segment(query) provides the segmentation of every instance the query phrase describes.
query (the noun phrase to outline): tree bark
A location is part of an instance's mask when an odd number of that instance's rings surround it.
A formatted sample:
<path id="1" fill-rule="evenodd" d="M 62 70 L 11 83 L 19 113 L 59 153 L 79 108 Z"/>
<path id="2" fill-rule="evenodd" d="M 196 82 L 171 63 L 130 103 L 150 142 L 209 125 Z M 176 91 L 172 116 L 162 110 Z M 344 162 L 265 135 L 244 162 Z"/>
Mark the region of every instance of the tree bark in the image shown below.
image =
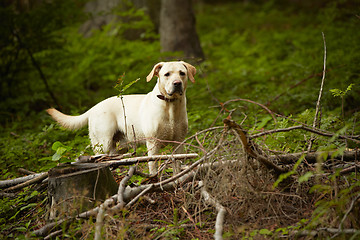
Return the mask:
<path id="1" fill-rule="evenodd" d="M 179 51 L 183 52 L 186 58 L 199 58 L 203 60 L 204 56 L 196 30 L 195 23 L 195 16 L 192 9 L 192 5 L 191 0 L 161 0 L 160 25 L 160 29 L 159 29 L 162 52 L 174 52 Z"/>
<path id="2" fill-rule="evenodd" d="M 49 218 L 52 220 L 60 216 L 74 216 L 83 211 L 92 208 L 96 205 L 96 201 L 102 201 L 115 194 L 118 187 L 116 182 L 107 166 L 98 166 L 97 164 L 89 163 L 83 163 L 79 164 L 64 165 L 51 169 L 49 172 L 48 193 L 51 204 L 50 209 L 50 214 Z"/>

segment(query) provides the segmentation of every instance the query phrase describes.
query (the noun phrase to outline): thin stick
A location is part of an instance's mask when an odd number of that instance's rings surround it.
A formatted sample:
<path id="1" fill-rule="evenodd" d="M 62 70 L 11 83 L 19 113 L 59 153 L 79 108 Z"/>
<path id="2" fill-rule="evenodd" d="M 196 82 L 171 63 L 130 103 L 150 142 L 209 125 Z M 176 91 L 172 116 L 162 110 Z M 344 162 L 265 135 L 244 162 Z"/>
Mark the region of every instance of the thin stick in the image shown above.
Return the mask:
<path id="1" fill-rule="evenodd" d="M 35 174 L 37 173 L 23 168 L 19 168 L 18 170 L 20 173 L 28 175 L 29 174 Z"/>
<path id="2" fill-rule="evenodd" d="M 56 231 L 50 234 L 43 239 L 45 240 L 54 239 L 56 237 L 60 235 L 62 235 L 63 231 L 62 229 L 57 231 Z"/>
<path id="3" fill-rule="evenodd" d="M 343 224 L 351 211 L 353 210 L 354 206 L 354 205 L 359 198 L 360 198 L 360 194 L 358 194 L 352 201 L 349 208 L 345 214 L 344 215 L 339 225 L 339 228 L 338 228 L 340 232 L 343 228 Z"/>
<path id="4" fill-rule="evenodd" d="M 237 135 L 245 150 L 250 156 L 256 159 L 266 167 L 271 170 L 274 170 L 275 174 L 279 175 L 288 171 L 287 170 L 280 167 L 273 163 L 263 156 L 257 153 L 252 149 L 250 143 L 249 145 L 248 139 L 246 135 L 242 129 L 241 126 L 232 120 L 226 119 L 222 120 L 226 126 L 227 125 L 229 128 L 234 130 L 236 135 Z"/>
<path id="5" fill-rule="evenodd" d="M 124 194 L 127 183 L 133 175 L 136 169 L 136 167 L 132 166 L 129 170 L 127 174 L 121 181 L 119 185 L 117 196 L 117 205 L 110 210 L 114 211 L 118 211 L 120 209 L 124 208 L 125 204 L 124 198 Z"/>
<path id="6" fill-rule="evenodd" d="M 36 173 L 31 175 L 30 175 L 13 179 L 8 180 L 4 180 L 0 181 L 0 188 L 4 188 L 13 186 L 27 181 L 35 178 L 45 173 Z"/>
<path id="7" fill-rule="evenodd" d="M 316 106 L 316 110 L 314 119 L 313 124 L 312 126 L 315 128 L 318 121 L 318 117 L 320 109 L 320 105 L 323 89 L 325 79 L 326 69 L 326 45 L 325 36 L 323 32 L 322 31 L 322 35 L 324 44 L 324 56 L 323 71 L 321 84 L 318 98 Z M 308 152 L 310 152 L 312 147 L 312 144 L 314 140 L 314 139 L 313 135 L 310 140 L 308 148 Z"/>
<path id="8" fill-rule="evenodd" d="M 214 198 L 207 192 L 202 181 L 199 181 L 199 187 L 201 187 L 201 194 L 204 198 L 205 202 L 206 202 L 215 207 L 218 212 L 216 219 L 215 228 L 214 240 L 222 240 L 223 227 L 224 219 L 226 213 L 226 209 Z"/>
<path id="9" fill-rule="evenodd" d="M 351 137 L 350 137 L 343 135 L 337 135 L 337 134 L 322 130 L 323 129 L 314 128 L 304 125 L 298 125 L 287 128 L 270 130 L 248 136 L 249 139 L 257 138 L 262 136 L 274 133 L 282 132 L 286 132 L 294 130 L 299 129 L 311 132 L 312 133 L 327 137 L 333 137 L 335 136 L 340 139 L 344 139 L 356 142 L 356 143 L 360 143 L 360 141 Z"/>
<path id="10" fill-rule="evenodd" d="M 172 158 L 175 159 L 182 159 L 187 158 L 189 159 L 198 157 L 198 154 L 194 153 L 190 154 L 183 154 L 163 155 L 157 155 L 147 156 L 137 157 L 119 160 L 113 160 L 104 162 L 104 163 L 110 165 L 108 166 L 114 167 L 126 165 L 130 165 L 142 162 L 154 161 L 159 160 L 164 160 Z"/>
<path id="11" fill-rule="evenodd" d="M 48 175 L 48 173 L 46 172 L 40 174 L 34 178 L 30 180 L 14 186 L 13 187 L 9 187 L 9 188 L 3 190 L 6 192 L 17 190 L 25 187 L 37 182 L 41 181 L 47 177 Z"/>
<path id="12" fill-rule="evenodd" d="M 272 111 L 264 105 L 254 101 L 247 99 L 234 99 L 226 101 L 223 105 L 225 106 L 227 104 L 231 102 L 240 101 L 244 101 L 255 104 L 259 106 L 265 110 L 270 114 L 276 124 L 277 122 L 277 121 Z"/>
<path id="13" fill-rule="evenodd" d="M 106 209 L 105 208 L 104 204 L 101 204 L 99 208 L 99 210 L 96 219 L 95 233 L 94 240 L 101 240 L 102 238 L 102 233 L 101 235 L 103 224 L 104 226 L 104 218 Z"/>
<path id="14" fill-rule="evenodd" d="M 360 143 L 360 141 L 357 139 L 360 139 L 360 135 L 354 135 L 351 137 L 349 137 L 345 135 L 341 135 L 337 136 L 338 135 L 323 129 L 315 128 L 311 126 L 301 122 L 288 117 L 282 115 L 277 113 L 273 113 L 277 116 L 302 125 L 304 130 L 312 131 L 316 131 L 314 133 L 324 136 L 332 137 L 335 136 L 340 139 L 345 139 L 353 141 L 357 143 Z"/>
<path id="15" fill-rule="evenodd" d="M 338 228 L 320 228 L 316 230 L 301 230 L 297 231 L 297 230 L 290 232 L 297 236 L 310 236 L 314 237 L 318 235 L 318 234 L 322 232 L 326 232 L 332 234 L 349 234 L 358 235 L 360 234 L 360 230 L 356 229 L 343 229 L 339 230 Z"/>
<path id="16" fill-rule="evenodd" d="M 129 207 L 137 201 L 140 197 L 144 195 L 152 189 L 153 185 L 148 186 L 146 189 L 145 189 L 133 199 L 126 205 L 127 209 Z"/>

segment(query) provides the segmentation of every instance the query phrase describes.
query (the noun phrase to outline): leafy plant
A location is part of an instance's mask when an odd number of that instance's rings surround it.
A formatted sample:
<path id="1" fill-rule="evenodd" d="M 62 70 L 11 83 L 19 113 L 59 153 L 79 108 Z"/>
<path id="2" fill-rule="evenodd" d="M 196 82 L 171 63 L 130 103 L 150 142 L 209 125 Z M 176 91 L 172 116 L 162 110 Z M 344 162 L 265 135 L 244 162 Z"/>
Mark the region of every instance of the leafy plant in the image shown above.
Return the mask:
<path id="1" fill-rule="evenodd" d="M 52 145 L 52 149 L 56 151 L 54 155 L 52 157 L 52 161 L 58 161 L 63 157 L 66 152 L 71 150 L 73 148 L 69 146 L 66 146 L 60 142 L 58 141 Z"/>
<path id="2" fill-rule="evenodd" d="M 163 227 L 159 229 L 152 229 L 152 231 L 156 231 L 158 233 L 162 233 L 160 234 L 166 238 L 164 239 L 181 239 L 181 237 L 185 229 L 180 225 L 184 224 L 190 220 L 188 219 L 186 219 L 182 221 L 179 221 L 178 210 L 179 209 L 175 208 L 173 210 L 173 220 L 172 222 L 168 222 L 160 220 L 156 220 L 156 221 L 164 223 L 168 226 L 164 227 Z"/>
<path id="3" fill-rule="evenodd" d="M 347 90 L 334 89 L 330 89 L 330 91 L 334 97 L 340 97 L 341 99 L 341 115 L 343 118 L 344 120 L 344 99 L 345 97 L 351 90 L 354 85 L 353 83 L 349 85 L 346 89 Z"/>

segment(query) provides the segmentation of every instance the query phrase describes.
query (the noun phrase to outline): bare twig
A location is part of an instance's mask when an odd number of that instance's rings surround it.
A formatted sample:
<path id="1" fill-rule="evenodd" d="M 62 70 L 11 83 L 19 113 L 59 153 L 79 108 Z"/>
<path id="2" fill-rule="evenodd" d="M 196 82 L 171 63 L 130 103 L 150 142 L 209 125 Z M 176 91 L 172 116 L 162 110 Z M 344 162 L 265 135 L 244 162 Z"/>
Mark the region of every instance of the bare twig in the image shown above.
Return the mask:
<path id="1" fill-rule="evenodd" d="M 297 231 L 297 230 L 290 232 L 294 235 L 299 236 L 310 236 L 314 237 L 321 233 L 322 232 L 333 234 L 347 234 L 360 235 L 360 230 L 358 229 L 343 229 L 339 230 L 338 228 L 320 228 L 316 230 L 301 230 Z"/>
<path id="2" fill-rule="evenodd" d="M 316 110 L 312 127 L 315 128 L 318 122 L 318 117 L 320 109 L 320 105 L 323 89 L 325 79 L 326 69 L 326 45 L 325 36 L 323 32 L 322 31 L 322 35 L 324 44 L 324 53 L 323 70 L 322 79 L 320 89 L 316 106 Z M 308 152 L 310 152 L 312 147 L 312 144 L 314 140 L 314 137 L 312 136 L 309 142 L 308 148 Z"/>
<path id="3" fill-rule="evenodd" d="M 56 237 L 61 235 L 63 234 L 63 230 L 61 229 L 62 230 L 58 230 L 54 232 L 53 232 L 44 238 L 44 240 L 47 240 L 56 238 Z"/>
<path id="4" fill-rule="evenodd" d="M 339 225 L 339 228 L 338 228 L 340 232 L 343 228 L 343 225 L 350 212 L 352 211 L 356 202 L 360 197 L 360 194 L 358 194 L 352 201 L 348 210 L 347 211 L 344 215 Z"/>
<path id="5" fill-rule="evenodd" d="M 207 192 L 202 181 L 199 181 L 199 187 L 201 187 L 201 194 L 206 202 L 215 207 L 218 213 L 216 218 L 215 229 L 214 239 L 217 240 L 222 240 L 223 227 L 225 214 L 226 214 L 226 209 L 214 198 Z"/>
<path id="6" fill-rule="evenodd" d="M 223 139 L 222 137 L 218 144 L 214 149 L 207 153 L 200 159 L 195 162 L 191 166 L 175 175 L 170 178 L 160 182 L 153 184 L 142 185 L 134 188 L 126 187 L 123 196 L 123 201 L 127 202 L 136 197 L 137 199 L 144 194 L 150 191 L 161 191 L 173 189 L 178 185 L 174 182 L 176 181 L 180 183 L 185 183 L 192 180 L 195 175 L 194 169 L 200 165 L 207 159 L 216 153 L 217 149 L 221 146 Z M 97 216 L 100 208 L 100 206 L 95 208 L 79 214 L 75 217 L 70 217 L 58 220 L 55 222 L 46 225 L 40 229 L 33 232 L 34 235 L 39 236 L 43 236 L 47 235 L 50 231 L 65 222 L 69 222 L 73 221 L 78 218 L 86 218 L 93 217 Z M 102 205 L 105 209 L 109 208 L 115 204 L 118 198 L 117 194 L 106 200 Z"/>
<path id="7" fill-rule="evenodd" d="M 305 159 L 306 159 L 308 163 L 315 163 L 320 156 L 324 159 L 341 159 L 345 161 L 353 161 L 360 157 L 360 150 L 355 150 L 353 151 L 346 151 L 341 154 L 342 155 L 335 156 L 333 155 L 337 152 L 336 151 L 332 151 L 326 152 L 321 151 L 308 153 L 304 152 L 275 155 L 271 155 L 269 156 L 269 160 L 275 161 L 276 159 L 279 163 L 286 164 L 292 164 L 296 162 L 299 158 L 305 154 Z"/>
<path id="8" fill-rule="evenodd" d="M 134 204 L 139 198 L 149 192 L 153 187 L 153 185 L 151 185 L 146 188 L 139 194 L 134 198 L 127 204 L 126 205 L 127 208 Z"/>
<path id="9" fill-rule="evenodd" d="M 5 193 L 6 192 L 17 190 L 25 187 L 30 185 L 41 181 L 47 177 L 49 173 L 45 172 L 38 175 L 34 178 L 32 178 L 32 179 L 17 185 L 4 189 Z"/>
<path id="10" fill-rule="evenodd" d="M 174 160 L 187 158 L 188 159 L 194 158 L 198 157 L 198 154 L 194 153 L 190 154 L 183 154 L 163 155 L 158 155 L 146 156 L 130 158 L 119 160 L 115 160 L 107 161 L 104 163 L 112 167 L 122 166 L 127 165 L 131 165 L 136 164 L 142 162 L 155 161 L 160 160 L 164 160 L 168 159 L 173 158 Z"/>
<path id="11" fill-rule="evenodd" d="M 94 240 L 101 240 L 102 238 L 102 228 L 104 224 L 104 218 L 106 210 L 105 205 L 103 204 L 101 204 L 99 208 L 99 210 L 96 219 L 95 233 Z"/>
<path id="12" fill-rule="evenodd" d="M 35 178 L 44 174 L 45 173 L 37 173 L 35 174 L 34 174 L 26 176 L 13 179 L 8 180 L 4 180 L 0 181 L 0 188 L 5 188 L 10 187 L 15 185 L 20 184 Z"/>
<path id="13" fill-rule="evenodd" d="M 360 143 L 360 141 L 350 137 L 342 135 L 337 135 L 336 133 L 332 133 L 321 129 L 315 128 L 305 125 L 298 125 L 287 128 L 270 130 L 248 136 L 249 139 L 257 138 L 262 136 L 280 132 L 286 132 L 294 130 L 299 129 L 303 130 L 308 131 L 315 134 L 327 137 L 333 137 L 335 136 L 340 139 L 345 139 L 350 140 L 357 143 Z"/>
<path id="14" fill-rule="evenodd" d="M 121 181 L 119 185 L 117 196 L 117 205 L 111 209 L 113 210 L 111 211 L 117 211 L 120 209 L 124 208 L 125 204 L 124 197 L 124 193 L 127 183 L 129 180 L 133 175 L 136 169 L 136 167 L 132 166 L 129 170 L 127 174 Z"/>
<path id="15" fill-rule="evenodd" d="M 334 133 L 324 130 L 325 129 L 314 128 L 311 126 L 301 122 L 285 116 L 277 113 L 273 113 L 277 116 L 299 124 L 303 126 L 303 129 L 323 136 L 331 137 L 335 136 L 340 139 L 346 139 L 352 141 L 356 143 L 360 143 L 360 141 L 357 139 L 360 139 L 360 135 L 354 135 L 350 137 L 349 137 L 345 135 L 338 135 Z"/>
<path id="16" fill-rule="evenodd" d="M 37 236 L 45 236 L 54 229 L 59 226 L 65 222 L 70 221 L 76 218 L 72 217 L 65 217 L 67 218 L 57 220 L 57 221 L 49 223 L 39 229 L 32 232 L 32 235 Z"/>
<path id="17" fill-rule="evenodd" d="M 269 108 L 264 105 L 254 101 L 247 99 L 234 99 L 226 101 L 223 105 L 225 105 L 231 102 L 242 101 L 244 101 L 255 104 L 259 106 L 265 110 L 270 114 L 276 124 L 277 122 L 277 121 L 273 113 Z"/>
<path id="18" fill-rule="evenodd" d="M 29 174 L 35 174 L 37 173 L 23 168 L 19 168 L 18 170 L 20 173 L 28 175 Z"/>
<path id="19" fill-rule="evenodd" d="M 250 143 L 249 145 L 248 139 L 246 135 L 241 128 L 237 123 L 233 121 L 228 119 L 224 119 L 223 121 L 229 128 L 234 129 L 236 134 L 238 134 L 239 138 L 239 139 L 243 145 L 246 152 L 252 157 L 256 159 L 266 167 L 271 170 L 274 170 L 275 174 L 279 175 L 288 171 L 276 165 L 263 156 L 257 153 L 252 149 Z"/>
<path id="20" fill-rule="evenodd" d="M 271 134 L 281 132 L 286 132 L 298 129 L 303 129 L 303 125 L 296 125 L 298 126 L 294 126 L 287 128 L 279 129 L 275 129 L 266 131 L 259 133 L 248 136 L 249 139 L 252 139 L 257 138 L 262 136 Z"/>
<path id="21" fill-rule="evenodd" d="M 189 140 L 193 138 L 195 138 L 199 135 L 205 133 L 209 133 L 209 132 L 225 128 L 222 126 L 215 126 L 217 127 L 212 127 L 198 132 L 191 136 L 187 138 L 177 146 L 174 150 L 174 152 L 176 152 L 180 146 Z M 206 151 L 204 149 L 200 149 L 204 152 Z"/>

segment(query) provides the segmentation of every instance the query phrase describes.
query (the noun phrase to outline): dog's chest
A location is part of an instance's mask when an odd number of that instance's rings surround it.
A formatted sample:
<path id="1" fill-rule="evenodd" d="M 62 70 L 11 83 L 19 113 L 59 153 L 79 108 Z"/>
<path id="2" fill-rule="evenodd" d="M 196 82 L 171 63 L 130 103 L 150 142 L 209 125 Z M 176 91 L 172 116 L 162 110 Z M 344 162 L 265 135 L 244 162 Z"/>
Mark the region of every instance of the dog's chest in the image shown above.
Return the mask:
<path id="1" fill-rule="evenodd" d="M 171 105 L 169 108 L 162 112 L 156 128 L 156 132 L 157 138 L 164 140 L 181 140 L 181 141 L 185 138 L 187 131 L 188 124 L 187 123 L 187 116 L 186 109 L 177 108 L 173 106 L 171 109 Z"/>

